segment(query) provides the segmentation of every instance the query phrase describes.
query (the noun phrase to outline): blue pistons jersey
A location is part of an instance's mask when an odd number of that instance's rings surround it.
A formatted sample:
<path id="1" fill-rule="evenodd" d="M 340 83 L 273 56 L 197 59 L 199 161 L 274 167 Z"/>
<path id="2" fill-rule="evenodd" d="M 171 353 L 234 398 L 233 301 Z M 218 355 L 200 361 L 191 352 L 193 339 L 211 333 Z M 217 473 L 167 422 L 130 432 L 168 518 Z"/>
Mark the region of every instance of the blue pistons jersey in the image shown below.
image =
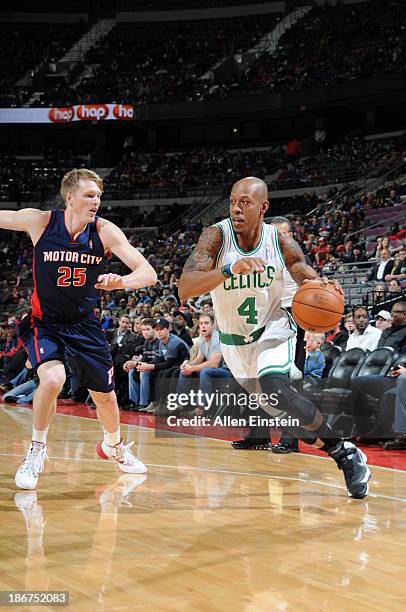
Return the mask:
<path id="1" fill-rule="evenodd" d="M 93 311 L 97 304 L 100 293 L 95 287 L 99 275 L 104 273 L 106 258 L 103 245 L 96 227 L 98 218 L 86 226 L 73 242 L 65 223 L 65 210 L 53 210 L 48 224 L 34 248 L 33 269 L 34 290 L 31 301 L 33 317 L 37 319 L 50 319 L 63 322 L 69 322 L 80 321 Z"/>

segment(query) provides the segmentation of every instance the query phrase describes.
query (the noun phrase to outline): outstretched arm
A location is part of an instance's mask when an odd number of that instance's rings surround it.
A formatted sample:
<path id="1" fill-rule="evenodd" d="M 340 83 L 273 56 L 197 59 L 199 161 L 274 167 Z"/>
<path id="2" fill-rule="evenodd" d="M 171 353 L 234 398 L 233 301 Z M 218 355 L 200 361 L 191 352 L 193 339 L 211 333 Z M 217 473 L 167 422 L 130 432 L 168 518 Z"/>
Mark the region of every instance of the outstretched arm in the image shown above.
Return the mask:
<path id="1" fill-rule="evenodd" d="M 5 210 L 0 212 L 0 228 L 15 231 L 21 231 L 29 233 L 34 244 L 36 243 L 47 224 L 51 213 L 48 211 L 42 211 L 32 208 L 28 208 L 16 211 Z"/>
<path id="2" fill-rule="evenodd" d="M 204 229 L 194 250 L 186 262 L 180 279 L 178 288 L 179 296 L 182 301 L 186 299 L 204 294 L 212 290 L 224 281 L 224 276 L 220 269 L 214 269 L 216 257 L 221 247 L 222 241 L 222 233 L 221 229 L 215 226 L 211 226 Z"/>
<path id="3" fill-rule="evenodd" d="M 99 227 L 100 237 L 106 249 L 108 249 L 133 271 L 130 274 L 122 276 L 115 274 L 105 274 L 99 276 L 96 288 L 106 290 L 129 288 L 135 289 L 150 285 L 154 285 L 157 281 L 157 275 L 155 271 L 149 263 L 138 250 L 129 243 L 123 231 L 114 224 L 106 220 L 99 220 Z"/>
<path id="4" fill-rule="evenodd" d="M 279 232 L 279 239 L 284 259 L 289 272 L 298 285 L 301 286 L 305 280 L 313 280 L 321 278 L 312 267 L 307 264 L 303 253 L 298 243 L 287 235 Z"/>

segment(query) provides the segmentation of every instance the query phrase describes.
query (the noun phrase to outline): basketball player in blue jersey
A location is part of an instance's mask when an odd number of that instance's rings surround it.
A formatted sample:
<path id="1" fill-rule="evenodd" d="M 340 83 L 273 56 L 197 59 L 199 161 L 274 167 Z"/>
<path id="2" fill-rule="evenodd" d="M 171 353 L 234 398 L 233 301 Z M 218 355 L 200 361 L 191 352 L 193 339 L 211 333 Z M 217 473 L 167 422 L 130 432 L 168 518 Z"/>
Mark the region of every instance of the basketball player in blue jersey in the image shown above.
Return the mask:
<path id="1" fill-rule="evenodd" d="M 230 218 L 204 230 L 194 251 L 185 265 L 179 284 L 179 297 L 184 300 L 210 292 L 218 325 L 223 357 L 234 377 L 248 390 L 259 381 L 261 391 L 275 403 L 274 398 L 278 399 L 278 406 L 268 404 L 260 406 L 273 417 L 289 416 L 299 420 L 303 433 L 303 440 L 323 450 L 333 458 L 344 474 L 348 494 L 355 498 L 364 498 L 368 493 L 368 482 L 371 475 L 363 452 L 350 442 L 341 440 L 311 401 L 293 390 L 290 385 L 289 374 L 294 358 L 292 339 L 296 332 L 296 327 L 288 312 L 281 307 L 281 299 L 284 287 L 284 272 L 286 268 L 299 286 L 308 280 L 318 279 L 318 275 L 306 262 L 300 247 L 292 238 L 262 220 L 269 206 L 267 185 L 256 177 L 248 177 L 237 182 L 232 188 L 230 200 Z"/>
<path id="2" fill-rule="evenodd" d="M 15 476 L 16 485 L 23 489 L 35 489 L 46 458 L 46 441 L 48 429 L 56 407 L 56 401 L 66 379 L 64 362 L 68 362 L 80 384 L 88 388 L 97 409 L 97 415 L 104 430 L 104 437 L 97 447 L 97 453 L 101 458 L 115 461 L 122 471 L 129 473 L 146 473 L 146 466 L 134 456 L 129 445 L 123 445 L 120 433 L 119 409 L 114 389 L 113 366 L 108 345 L 94 312 L 101 290 L 135 289 L 156 283 L 157 277 L 155 271 L 145 259 L 128 241 L 124 233 L 114 224 L 97 216 L 103 190 L 103 181 L 95 172 L 85 169 L 73 169 L 62 179 L 61 194 L 65 202 L 65 210 L 42 211 L 30 208 L 18 211 L 0 211 L 0 228 L 16 231 L 26 231 L 30 236 L 34 245 L 33 268 L 34 290 L 32 297 L 32 315 L 22 320 L 19 332 L 40 382 L 33 400 L 33 429 L 32 440 L 25 459 Z M 125 276 L 103 273 L 106 260 L 112 252 L 133 271 Z"/>

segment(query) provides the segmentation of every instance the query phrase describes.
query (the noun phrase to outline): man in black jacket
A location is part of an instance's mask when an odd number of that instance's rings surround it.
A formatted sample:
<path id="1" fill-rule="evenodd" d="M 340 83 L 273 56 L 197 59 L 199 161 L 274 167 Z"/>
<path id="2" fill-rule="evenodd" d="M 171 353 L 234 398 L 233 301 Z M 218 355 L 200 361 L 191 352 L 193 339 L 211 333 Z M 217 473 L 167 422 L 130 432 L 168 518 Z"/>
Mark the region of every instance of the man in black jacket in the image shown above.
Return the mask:
<path id="1" fill-rule="evenodd" d="M 380 260 L 372 269 L 368 275 L 368 280 L 380 281 L 384 281 L 386 276 L 391 273 L 394 263 L 394 261 L 390 257 L 388 249 L 382 249 L 380 255 Z"/>
<path id="2" fill-rule="evenodd" d="M 382 420 L 382 415 L 372 413 L 368 400 L 368 396 L 381 399 L 384 393 L 394 387 L 395 383 L 395 379 L 391 377 L 378 375 L 369 375 L 351 379 L 352 398 L 354 419 L 357 427 L 357 431 L 361 441 L 365 443 L 376 443 L 381 436 L 377 428 Z M 378 343 L 377 348 L 386 347 L 392 347 L 398 354 L 406 353 L 406 301 L 400 301 L 393 306 L 391 311 L 392 325 L 387 329 L 383 331 Z"/>
<path id="3" fill-rule="evenodd" d="M 127 315 L 122 315 L 119 320 L 119 327 L 112 332 L 108 333 L 107 338 L 110 344 L 110 350 L 113 358 L 117 353 L 120 349 L 128 343 L 132 343 L 136 339 L 136 335 L 131 331 L 132 325 L 131 318 Z"/>
<path id="4" fill-rule="evenodd" d="M 393 305 L 391 310 L 392 326 L 383 331 L 378 343 L 378 348 L 383 347 L 391 347 L 401 354 L 406 352 L 406 301 L 402 300 Z"/>
<path id="5" fill-rule="evenodd" d="M 193 346 L 193 341 L 189 333 L 187 326 L 187 317 L 183 312 L 179 311 L 175 311 L 173 314 L 176 333 L 176 335 L 180 338 L 186 343 L 189 348 Z"/>
<path id="6" fill-rule="evenodd" d="M 145 342 L 136 349 L 133 356 L 123 364 L 123 370 L 128 373 L 128 390 L 129 404 L 122 407 L 131 411 L 138 411 L 147 407 L 150 401 L 150 372 L 146 371 L 142 372 L 137 369 L 140 362 L 149 363 L 156 363 L 159 359 L 159 347 L 160 341 L 156 336 L 156 332 L 154 328 L 154 320 L 149 318 L 144 318 L 141 323 L 142 334 Z"/>
<path id="7" fill-rule="evenodd" d="M 159 386 L 156 389 L 155 401 L 150 404 L 145 411 L 154 413 L 158 406 L 160 399 L 163 399 L 163 395 L 165 391 L 165 383 L 164 379 L 167 379 L 168 387 L 170 379 L 174 374 L 176 370 L 180 370 L 180 366 L 189 356 L 189 349 L 184 341 L 169 331 L 169 323 L 166 318 L 161 317 L 155 320 L 154 325 L 158 338 L 160 341 L 158 359 L 152 363 L 146 363 L 142 361 L 138 364 L 137 369 L 141 372 L 150 372 L 154 380 L 159 382 Z"/>

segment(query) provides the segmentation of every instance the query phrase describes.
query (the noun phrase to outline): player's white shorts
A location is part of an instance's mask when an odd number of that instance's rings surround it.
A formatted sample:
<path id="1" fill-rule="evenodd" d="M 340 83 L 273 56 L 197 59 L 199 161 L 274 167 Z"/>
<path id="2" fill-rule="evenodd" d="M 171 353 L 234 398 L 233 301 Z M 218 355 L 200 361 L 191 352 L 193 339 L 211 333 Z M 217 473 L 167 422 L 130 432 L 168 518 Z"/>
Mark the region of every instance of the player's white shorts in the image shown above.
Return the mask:
<path id="1" fill-rule="evenodd" d="M 232 335 L 226 336 L 220 333 L 220 338 L 223 357 L 234 378 L 246 387 L 243 381 L 256 380 L 267 374 L 274 373 L 290 373 L 294 366 L 294 362 L 296 343 L 296 327 L 290 315 L 285 311 L 282 317 L 267 324 L 261 336 L 256 341 L 238 344 L 239 337 L 234 336 L 234 344 Z M 223 342 L 224 338 L 228 342 Z"/>

